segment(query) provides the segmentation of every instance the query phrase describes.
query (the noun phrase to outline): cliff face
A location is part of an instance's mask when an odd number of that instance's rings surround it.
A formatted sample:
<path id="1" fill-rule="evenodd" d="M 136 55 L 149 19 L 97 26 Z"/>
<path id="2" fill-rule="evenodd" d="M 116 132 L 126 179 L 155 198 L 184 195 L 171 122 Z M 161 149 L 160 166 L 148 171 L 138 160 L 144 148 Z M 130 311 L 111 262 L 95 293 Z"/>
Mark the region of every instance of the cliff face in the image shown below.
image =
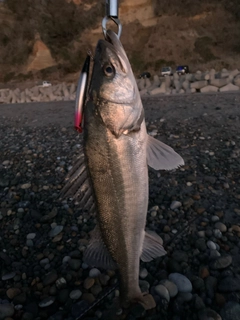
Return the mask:
<path id="1" fill-rule="evenodd" d="M 120 0 L 119 17 L 123 26 L 123 31 L 121 39 L 129 57 L 135 72 L 159 70 L 162 66 L 167 65 L 174 67 L 179 64 L 188 64 L 191 70 L 211 68 L 219 69 L 225 67 L 234 69 L 240 66 L 240 23 L 230 10 L 226 10 L 226 0 L 217 1 L 213 0 L 195 0 L 195 7 L 187 0 L 183 0 L 189 5 L 185 7 L 181 6 L 176 0 L 161 1 L 161 6 L 159 0 Z M 75 71 L 81 68 L 81 64 L 88 48 L 94 49 L 98 39 L 103 37 L 101 24 L 104 13 L 105 1 L 101 2 L 92 0 L 66 0 L 66 6 L 74 6 L 79 11 L 74 12 L 74 7 L 67 11 L 64 5 L 56 10 L 63 10 L 61 18 L 55 17 L 55 11 L 45 13 L 51 19 L 59 19 L 65 23 L 76 20 L 74 36 L 62 46 L 56 42 L 56 38 L 53 33 L 54 25 L 48 30 L 48 23 L 45 28 L 40 28 L 37 23 L 33 24 L 36 28 L 35 33 L 40 31 L 43 42 L 41 46 L 33 40 L 29 42 L 29 56 L 22 68 L 22 73 L 31 70 L 40 70 L 59 63 L 75 64 Z M 11 15 L 9 10 L 0 5 L 0 18 L 10 24 L 15 19 L 15 15 Z M 55 33 L 61 41 L 61 32 L 65 32 L 64 25 Z M 116 30 L 116 26 L 109 21 L 109 27 Z M 66 10 L 66 22 L 64 18 L 64 10 Z M 48 32 L 51 33 L 52 38 L 48 38 Z M 76 31 L 78 27 L 79 22 L 79 33 Z M 34 15 L 30 18 L 34 21 Z M 70 26 L 68 32 L 72 30 Z"/>

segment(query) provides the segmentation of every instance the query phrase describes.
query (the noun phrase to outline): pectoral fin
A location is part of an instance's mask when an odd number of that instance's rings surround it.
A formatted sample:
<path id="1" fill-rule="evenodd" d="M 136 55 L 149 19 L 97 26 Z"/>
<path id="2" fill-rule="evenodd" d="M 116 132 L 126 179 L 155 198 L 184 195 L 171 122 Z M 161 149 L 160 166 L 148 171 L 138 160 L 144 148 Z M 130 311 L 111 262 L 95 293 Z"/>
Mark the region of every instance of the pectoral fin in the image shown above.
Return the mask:
<path id="1" fill-rule="evenodd" d="M 117 264 L 114 262 L 109 253 L 102 239 L 100 231 L 98 226 L 96 226 L 94 230 L 91 233 L 91 239 L 89 244 L 87 248 L 84 253 L 83 259 L 88 265 L 113 270 L 117 268 Z"/>
<path id="2" fill-rule="evenodd" d="M 170 147 L 158 140 L 148 135 L 147 150 L 147 162 L 149 166 L 156 170 L 171 170 L 183 165 L 184 165 L 184 161 L 181 156 L 177 153 Z"/>
<path id="3" fill-rule="evenodd" d="M 142 252 L 141 256 L 141 260 L 144 262 L 148 262 L 154 259 L 155 258 L 165 255 L 167 253 L 164 249 L 162 245 L 163 244 L 163 240 L 154 232 L 150 231 L 145 231 L 145 235 Z"/>

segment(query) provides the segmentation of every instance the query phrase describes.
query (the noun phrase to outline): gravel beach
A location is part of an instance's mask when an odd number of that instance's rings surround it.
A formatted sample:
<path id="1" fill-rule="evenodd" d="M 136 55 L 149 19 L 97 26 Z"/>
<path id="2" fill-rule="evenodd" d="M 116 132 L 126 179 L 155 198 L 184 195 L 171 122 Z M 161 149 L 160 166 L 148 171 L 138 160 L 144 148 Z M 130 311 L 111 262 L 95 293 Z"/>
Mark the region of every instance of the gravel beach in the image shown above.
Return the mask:
<path id="1" fill-rule="evenodd" d="M 167 255 L 148 263 L 141 263 L 140 286 L 143 292 L 149 292 L 156 301 L 156 308 L 147 312 L 140 306 L 134 306 L 124 315 L 111 315 L 114 297 L 119 295 L 118 287 L 81 319 L 90 319 L 205 320 L 240 320 L 240 110 L 240 93 L 217 93 L 162 96 L 143 99 L 148 132 L 160 140 L 173 147 L 185 160 L 185 166 L 170 172 L 149 170 L 150 182 L 149 209 L 146 228 L 156 231 L 162 238 Z M 66 174 L 70 169 L 82 143 L 82 136 L 73 129 L 74 102 L 61 102 L 0 105 L 0 320 L 22 319 L 27 320 L 56 319 L 76 319 L 84 308 L 88 306 L 117 283 L 115 271 L 92 268 L 82 262 L 82 255 L 89 241 L 89 232 L 95 227 L 95 217 L 85 212 L 70 200 L 57 201 Z"/>

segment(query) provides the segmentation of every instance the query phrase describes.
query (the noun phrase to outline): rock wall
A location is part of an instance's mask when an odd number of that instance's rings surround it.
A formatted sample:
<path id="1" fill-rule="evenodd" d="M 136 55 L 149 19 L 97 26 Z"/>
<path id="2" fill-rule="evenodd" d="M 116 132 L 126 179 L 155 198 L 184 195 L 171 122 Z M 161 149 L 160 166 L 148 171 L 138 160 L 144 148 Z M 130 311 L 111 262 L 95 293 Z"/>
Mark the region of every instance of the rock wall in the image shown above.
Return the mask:
<path id="1" fill-rule="evenodd" d="M 27 69 L 27 72 L 35 70 L 40 70 L 56 65 L 56 61 L 52 58 L 51 53 L 47 46 L 39 39 L 37 39 L 34 44 L 32 53 L 29 58 L 28 61 L 26 69 Z"/>
<path id="2" fill-rule="evenodd" d="M 158 95 L 162 94 L 167 95 L 172 94 L 197 93 L 195 92 L 203 93 L 237 91 L 240 91 L 240 71 L 238 70 L 229 71 L 224 68 L 221 72 L 217 72 L 213 69 L 208 72 L 203 72 L 199 71 L 194 74 L 188 74 L 179 76 L 176 72 L 173 76 L 159 77 L 158 75 L 154 75 L 153 80 L 147 79 L 136 79 L 141 96 Z M 37 102 L 41 102 L 66 100 L 76 100 L 76 86 L 73 82 L 72 84 L 61 83 L 56 85 L 45 88 L 40 86 L 36 86 L 30 89 L 26 89 L 22 92 L 18 87 L 14 90 L 6 89 L 0 89 L 0 103 L 16 103 Z"/>

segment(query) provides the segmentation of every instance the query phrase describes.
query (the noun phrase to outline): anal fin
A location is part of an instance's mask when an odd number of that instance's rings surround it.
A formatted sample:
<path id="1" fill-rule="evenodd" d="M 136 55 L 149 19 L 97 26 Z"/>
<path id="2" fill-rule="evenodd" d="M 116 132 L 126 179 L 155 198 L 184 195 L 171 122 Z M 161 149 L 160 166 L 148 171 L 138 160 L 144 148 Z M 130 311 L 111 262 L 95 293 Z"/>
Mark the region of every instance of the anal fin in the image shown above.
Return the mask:
<path id="1" fill-rule="evenodd" d="M 165 255 L 167 253 L 164 249 L 162 245 L 163 243 L 162 239 L 154 232 L 150 231 L 145 231 L 145 237 L 144 239 L 142 252 L 141 256 L 141 260 L 144 262 L 148 262 L 154 259 L 155 258 Z"/>
<path id="2" fill-rule="evenodd" d="M 96 226 L 94 230 L 91 233 L 91 239 L 89 244 L 86 250 L 85 250 L 83 258 L 84 262 L 91 266 L 100 267 L 100 268 L 109 269 L 113 270 L 117 268 L 117 264 L 114 262 L 109 253 L 107 248 L 104 243 L 101 236 L 100 230 L 98 226 Z"/>

